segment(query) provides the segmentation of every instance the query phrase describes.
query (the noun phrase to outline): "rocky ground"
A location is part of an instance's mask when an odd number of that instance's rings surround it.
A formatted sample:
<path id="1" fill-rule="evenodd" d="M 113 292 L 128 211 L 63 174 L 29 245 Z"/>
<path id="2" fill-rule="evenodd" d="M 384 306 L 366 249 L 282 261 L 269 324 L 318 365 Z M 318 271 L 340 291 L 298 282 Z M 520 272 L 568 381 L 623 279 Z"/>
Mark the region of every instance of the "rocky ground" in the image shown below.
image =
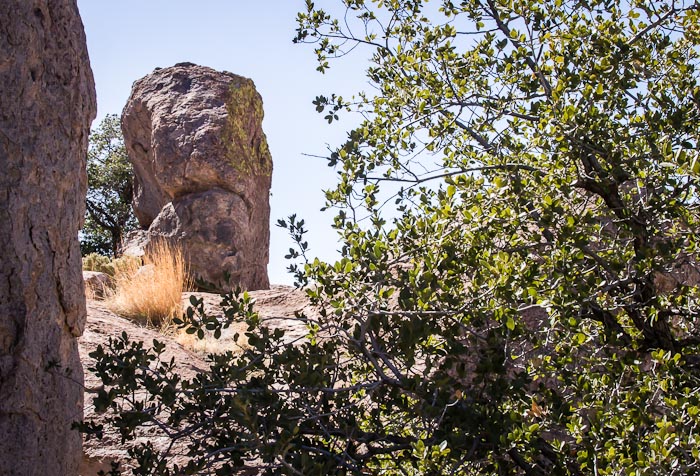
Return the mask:
<path id="1" fill-rule="evenodd" d="M 178 369 L 186 379 L 191 377 L 198 371 L 207 367 L 206 358 L 202 352 L 197 352 L 189 349 L 201 349 L 205 351 L 228 346 L 235 346 L 230 336 L 238 329 L 231 329 L 218 341 L 198 347 L 190 342 L 184 342 L 185 346 L 178 343 L 177 335 L 165 335 L 157 330 L 145 327 L 118 316 L 105 307 L 101 301 L 87 300 L 88 316 L 86 329 L 79 342 L 81 359 L 85 370 L 85 419 L 100 418 L 95 413 L 92 403 L 93 396 L 100 384 L 98 378 L 87 369 L 92 366 L 92 359 L 87 355 L 101 344 L 106 344 L 110 337 L 118 336 L 125 330 L 132 340 L 141 340 L 148 344 L 156 339 L 167 344 L 166 359 L 174 358 Z M 307 333 L 303 323 L 295 317 L 295 312 L 309 307 L 304 293 L 288 286 L 272 286 L 270 290 L 251 291 L 251 295 L 256 302 L 256 307 L 265 325 L 275 328 L 284 328 L 290 341 L 303 337 Z M 109 471 L 111 461 L 123 459 L 130 447 L 146 439 L 150 440 L 156 447 L 164 447 L 168 442 L 155 435 L 144 435 L 140 441 L 123 443 L 115 432 L 107 432 L 102 440 L 93 439 L 84 443 L 84 455 L 80 476 L 95 476 L 99 470 Z M 193 294 L 203 299 L 207 312 L 216 315 L 222 315 L 219 295 L 199 292 L 183 294 L 185 302 Z"/>

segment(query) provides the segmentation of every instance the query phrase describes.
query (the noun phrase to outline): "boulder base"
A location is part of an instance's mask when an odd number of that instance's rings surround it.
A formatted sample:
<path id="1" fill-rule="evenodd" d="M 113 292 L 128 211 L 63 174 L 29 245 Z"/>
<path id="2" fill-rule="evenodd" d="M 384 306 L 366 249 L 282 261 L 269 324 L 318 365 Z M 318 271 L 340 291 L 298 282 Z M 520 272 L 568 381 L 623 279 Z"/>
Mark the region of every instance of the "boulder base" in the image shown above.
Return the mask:
<path id="1" fill-rule="evenodd" d="M 181 244 L 186 253 L 187 261 L 197 268 L 197 275 L 205 288 L 224 289 L 231 283 L 245 283 L 246 289 L 252 290 L 269 288 L 266 265 L 263 265 L 253 251 L 267 249 L 268 243 L 260 233 L 254 222 L 256 218 L 249 215 L 247 206 L 242 197 L 217 188 L 208 191 L 187 195 L 166 205 L 149 228 L 149 236 L 154 237 L 164 237 Z M 229 276 L 227 284 L 225 276 Z"/>

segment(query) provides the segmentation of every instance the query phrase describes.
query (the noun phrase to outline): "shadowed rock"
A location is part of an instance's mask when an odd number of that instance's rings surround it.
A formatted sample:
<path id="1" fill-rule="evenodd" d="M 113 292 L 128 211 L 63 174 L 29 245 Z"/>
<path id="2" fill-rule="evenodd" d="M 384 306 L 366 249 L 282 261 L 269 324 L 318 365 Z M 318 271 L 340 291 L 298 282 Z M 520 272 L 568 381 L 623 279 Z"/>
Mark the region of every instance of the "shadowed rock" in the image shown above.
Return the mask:
<path id="1" fill-rule="evenodd" d="M 5 0 L 0 9 L 0 163 L 0 431 L 0 474 L 17 476 L 56 475 L 67 476 L 76 475 L 81 457 L 81 435 L 70 427 L 72 422 L 83 419 L 83 375 L 76 338 L 82 334 L 86 316 L 78 234 L 84 213 L 86 186 L 85 164 L 89 126 L 95 115 L 95 92 L 82 25 L 75 0 Z"/>
<path id="2" fill-rule="evenodd" d="M 262 101 L 251 80 L 237 75 L 187 63 L 182 63 L 169 68 L 158 69 L 135 83 L 122 117 L 122 124 L 127 150 L 135 171 L 134 211 L 142 227 L 149 228 L 146 243 L 158 237 L 166 237 L 182 246 L 193 273 L 219 290 L 228 290 L 238 285 L 250 290 L 268 288 L 267 266 L 269 253 L 269 197 L 272 163 L 262 126 Z M 230 283 L 225 282 L 225 275 L 231 275 Z"/>

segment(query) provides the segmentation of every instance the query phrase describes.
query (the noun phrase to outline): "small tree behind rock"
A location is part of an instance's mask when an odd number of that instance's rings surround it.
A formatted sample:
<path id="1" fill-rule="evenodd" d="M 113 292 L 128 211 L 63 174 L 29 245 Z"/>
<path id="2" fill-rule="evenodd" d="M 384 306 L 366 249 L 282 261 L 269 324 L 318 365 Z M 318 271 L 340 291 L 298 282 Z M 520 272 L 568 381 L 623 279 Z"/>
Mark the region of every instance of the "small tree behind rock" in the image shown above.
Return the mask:
<path id="1" fill-rule="evenodd" d="M 90 142 L 87 163 L 88 185 L 85 222 L 80 240 L 82 254 L 96 253 L 113 256 L 118 255 L 124 233 L 135 228 L 137 224 L 131 205 L 133 195 L 132 168 L 127 155 L 120 126 L 120 119 L 118 115 L 112 114 L 105 117 L 99 125 L 90 135 Z"/>

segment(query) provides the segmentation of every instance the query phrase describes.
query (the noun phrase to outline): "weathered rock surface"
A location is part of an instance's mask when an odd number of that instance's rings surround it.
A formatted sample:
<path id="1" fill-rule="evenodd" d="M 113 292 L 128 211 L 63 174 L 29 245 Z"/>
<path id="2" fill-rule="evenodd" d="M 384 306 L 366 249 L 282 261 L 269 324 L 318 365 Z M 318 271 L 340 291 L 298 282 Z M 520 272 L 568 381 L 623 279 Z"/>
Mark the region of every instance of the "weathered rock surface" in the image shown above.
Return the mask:
<path id="1" fill-rule="evenodd" d="M 251 80 L 237 75 L 187 63 L 182 63 L 172 67 L 160 69 L 135 82 L 122 117 L 122 124 L 127 150 L 135 172 L 134 211 L 142 227 L 148 229 L 148 240 L 164 237 L 182 245 L 193 273 L 219 290 L 229 290 L 239 285 L 249 290 L 268 288 L 267 266 L 269 254 L 269 193 L 271 181 L 272 163 L 262 126 L 262 101 Z M 232 277 L 227 285 L 224 279 L 226 274 Z"/>
<path id="2" fill-rule="evenodd" d="M 106 273 L 95 271 L 83 271 L 82 273 L 85 286 L 86 295 L 90 298 L 100 297 L 104 297 L 107 291 L 112 285 L 112 278 Z"/>
<path id="3" fill-rule="evenodd" d="M 88 58 L 84 33 L 75 0 L 5 0 L 0 12 L 0 198 L 0 474 L 18 476 L 55 475 L 68 476 L 77 474 L 81 455 L 81 437 L 70 425 L 83 416 L 83 375 L 76 339 L 83 331 L 86 316 L 80 252 L 77 236 L 83 217 L 86 188 L 85 164 L 89 126 L 96 113 L 94 84 Z"/>
<path id="4" fill-rule="evenodd" d="M 149 239 L 147 230 L 140 229 L 136 229 L 128 232 L 124 238 L 122 243 L 121 254 L 138 257 L 144 256 L 145 252 L 145 247 L 147 246 Z"/>
<path id="5" fill-rule="evenodd" d="M 87 355 L 101 345 L 107 344 L 109 338 L 119 336 L 124 330 L 133 341 L 143 341 L 148 347 L 156 339 L 166 344 L 165 360 L 174 359 L 177 371 L 184 379 L 191 379 L 197 372 L 207 369 L 208 365 L 204 357 L 185 348 L 173 341 L 174 337 L 167 336 L 117 316 L 98 301 L 88 300 L 88 314 L 86 330 L 80 340 L 80 354 L 85 368 L 89 370 L 94 360 Z M 268 290 L 250 292 L 264 325 L 285 330 L 290 343 L 301 339 L 307 332 L 304 323 L 293 314 L 304 309 L 310 313 L 309 303 L 304 293 L 288 286 L 273 286 Z M 129 469 L 129 463 L 124 461 L 130 448 L 147 441 L 151 442 L 158 451 L 166 451 L 170 441 L 157 431 L 145 432 L 133 441 L 122 443 L 118 432 L 108 428 L 102 440 L 91 439 L 84 443 L 83 461 L 80 470 L 81 476 L 94 476 L 100 470 L 108 472 L 112 461 L 123 461 L 122 469 Z M 100 378 L 86 370 L 85 382 L 86 392 L 85 418 L 100 423 L 100 414 L 96 413 L 92 404 L 92 397 L 101 384 Z M 208 352 L 228 350 L 237 351 L 231 335 L 236 332 L 243 334 L 247 326 L 242 324 L 230 327 L 218 341 L 212 342 L 210 347 L 204 347 Z M 211 315 L 223 317 L 218 294 L 200 293 L 183 293 L 183 302 L 187 302 L 191 294 L 203 299 L 206 311 Z M 172 450 L 168 459 L 169 464 L 182 464 L 187 461 L 181 455 L 185 451 L 185 440 Z M 259 474 L 253 467 L 248 471 L 240 474 Z"/>

